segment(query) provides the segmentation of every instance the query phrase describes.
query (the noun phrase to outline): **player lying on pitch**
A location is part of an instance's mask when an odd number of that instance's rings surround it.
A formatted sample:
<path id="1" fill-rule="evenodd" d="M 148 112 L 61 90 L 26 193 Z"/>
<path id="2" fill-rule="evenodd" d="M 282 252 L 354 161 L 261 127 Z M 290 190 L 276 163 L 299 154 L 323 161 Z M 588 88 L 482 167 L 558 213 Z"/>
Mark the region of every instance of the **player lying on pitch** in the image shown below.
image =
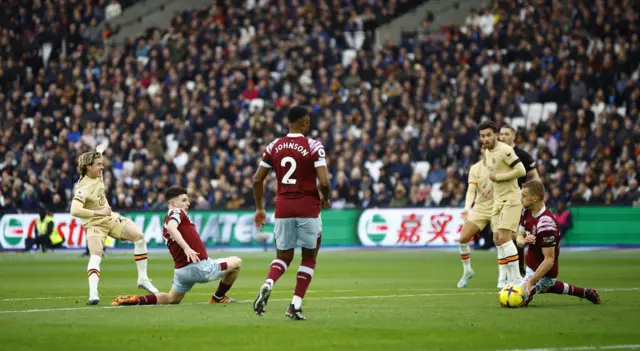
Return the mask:
<path id="1" fill-rule="evenodd" d="M 526 305 L 530 303 L 537 293 L 543 293 L 566 294 L 587 299 L 595 304 L 600 304 L 600 297 L 596 290 L 591 288 L 581 288 L 563 282 L 557 279 L 559 268 L 558 260 L 560 251 L 560 239 L 559 226 L 555 217 L 550 210 L 546 208 L 544 201 L 545 191 L 543 183 L 533 179 L 523 185 L 521 200 L 522 204 L 525 209 L 521 218 L 517 242 L 520 247 L 530 245 L 525 255 L 526 275 L 521 285 L 527 294 L 528 298 Z"/>
<path id="2" fill-rule="evenodd" d="M 186 189 L 178 186 L 172 186 L 165 192 L 165 196 L 169 203 L 169 211 L 164 221 L 163 237 L 173 258 L 175 266 L 173 285 L 169 293 L 159 293 L 142 296 L 119 296 L 111 302 L 113 306 L 127 305 L 178 304 L 191 289 L 195 283 L 205 283 L 216 280 L 221 279 L 218 289 L 212 296 L 209 303 L 231 303 L 236 301 L 226 296 L 226 294 L 238 276 L 242 263 L 241 259 L 235 256 L 213 260 L 208 258 L 205 247 L 194 225 L 186 214 L 190 204 Z"/>

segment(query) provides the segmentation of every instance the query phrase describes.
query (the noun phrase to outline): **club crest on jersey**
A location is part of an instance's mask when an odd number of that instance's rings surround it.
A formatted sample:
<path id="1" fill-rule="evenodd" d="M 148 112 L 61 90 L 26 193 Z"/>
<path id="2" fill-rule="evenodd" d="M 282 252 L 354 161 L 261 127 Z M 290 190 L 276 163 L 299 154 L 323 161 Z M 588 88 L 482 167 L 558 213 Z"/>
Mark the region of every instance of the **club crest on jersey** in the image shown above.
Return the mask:
<path id="1" fill-rule="evenodd" d="M 497 162 L 496 158 L 494 157 L 492 157 L 492 164 L 496 164 Z"/>

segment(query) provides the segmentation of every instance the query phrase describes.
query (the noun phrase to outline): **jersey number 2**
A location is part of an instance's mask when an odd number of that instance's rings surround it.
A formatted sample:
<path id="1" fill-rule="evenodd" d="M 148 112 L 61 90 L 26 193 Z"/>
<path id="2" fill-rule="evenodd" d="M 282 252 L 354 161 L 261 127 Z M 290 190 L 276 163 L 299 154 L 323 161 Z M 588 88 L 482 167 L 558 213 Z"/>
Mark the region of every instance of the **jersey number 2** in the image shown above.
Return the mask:
<path id="1" fill-rule="evenodd" d="M 296 179 L 292 179 L 291 177 L 294 173 L 297 167 L 297 163 L 293 157 L 287 156 L 282 159 L 280 164 L 282 167 L 286 167 L 288 163 L 292 166 L 289 169 L 285 174 L 282 179 L 282 183 L 285 184 L 296 184 L 297 180 Z"/>

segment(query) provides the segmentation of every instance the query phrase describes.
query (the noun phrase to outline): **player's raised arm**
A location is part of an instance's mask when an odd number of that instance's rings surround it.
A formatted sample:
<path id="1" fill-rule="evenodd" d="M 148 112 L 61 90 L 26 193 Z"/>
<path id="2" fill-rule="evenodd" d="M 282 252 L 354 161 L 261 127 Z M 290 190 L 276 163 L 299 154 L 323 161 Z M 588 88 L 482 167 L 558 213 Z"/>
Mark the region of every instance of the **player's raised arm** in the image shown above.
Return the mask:
<path id="1" fill-rule="evenodd" d="M 173 213 L 167 225 L 167 230 L 172 240 L 176 242 L 183 250 L 188 261 L 195 263 L 201 261 L 198 255 L 199 253 L 194 251 L 188 244 L 184 239 L 182 235 L 178 229 L 179 221 L 181 220 L 181 216 L 178 211 L 175 216 Z"/>

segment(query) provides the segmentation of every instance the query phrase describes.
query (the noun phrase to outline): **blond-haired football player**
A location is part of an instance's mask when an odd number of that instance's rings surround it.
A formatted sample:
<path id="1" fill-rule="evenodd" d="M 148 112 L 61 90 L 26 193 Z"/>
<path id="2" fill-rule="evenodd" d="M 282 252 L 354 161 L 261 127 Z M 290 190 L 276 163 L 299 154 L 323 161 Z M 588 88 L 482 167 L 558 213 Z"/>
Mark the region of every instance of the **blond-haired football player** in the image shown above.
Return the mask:
<path id="1" fill-rule="evenodd" d="M 462 229 L 459 246 L 459 250 L 463 265 L 463 275 L 457 285 L 460 288 L 466 287 L 468 280 L 475 276 L 471 266 L 469 240 L 477 233 L 483 230 L 491 221 L 493 202 L 491 182 L 488 177 L 489 172 L 485 162 L 484 153 L 484 149 L 481 145 L 481 160 L 471 166 L 468 178 L 468 187 L 465 202 L 465 206 L 462 215 L 465 223 Z"/>
<path id="2" fill-rule="evenodd" d="M 487 167 L 489 171 L 489 178 L 492 182 L 494 203 L 492 213 L 492 227 L 494 231 L 494 240 L 498 253 L 498 261 L 500 276 L 506 276 L 506 284 L 516 284 L 522 279 L 518 266 L 518 250 L 512 240 L 519 227 L 519 222 L 522 211 L 522 205 L 520 201 L 520 189 L 516 180 L 526 174 L 524 166 L 511 146 L 498 141 L 498 127 L 493 121 L 484 121 L 478 127 L 480 141 L 485 148 L 485 158 Z M 499 282 L 500 287 L 503 282 Z"/>
<path id="3" fill-rule="evenodd" d="M 103 148 L 96 151 L 87 152 L 79 156 L 78 169 L 81 177 L 74 189 L 74 195 L 71 207 L 71 215 L 81 219 L 85 230 L 90 257 L 88 265 L 89 297 L 89 304 L 94 305 L 99 303 L 98 286 L 100 275 L 100 265 L 105 242 L 107 236 L 117 239 L 130 241 L 134 243 L 134 256 L 138 272 L 138 288 L 144 289 L 151 293 L 157 293 L 158 289 L 153 286 L 147 275 L 147 246 L 142 232 L 132 221 L 112 211 L 106 199 L 102 175 L 104 167 L 102 155 Z"/>

